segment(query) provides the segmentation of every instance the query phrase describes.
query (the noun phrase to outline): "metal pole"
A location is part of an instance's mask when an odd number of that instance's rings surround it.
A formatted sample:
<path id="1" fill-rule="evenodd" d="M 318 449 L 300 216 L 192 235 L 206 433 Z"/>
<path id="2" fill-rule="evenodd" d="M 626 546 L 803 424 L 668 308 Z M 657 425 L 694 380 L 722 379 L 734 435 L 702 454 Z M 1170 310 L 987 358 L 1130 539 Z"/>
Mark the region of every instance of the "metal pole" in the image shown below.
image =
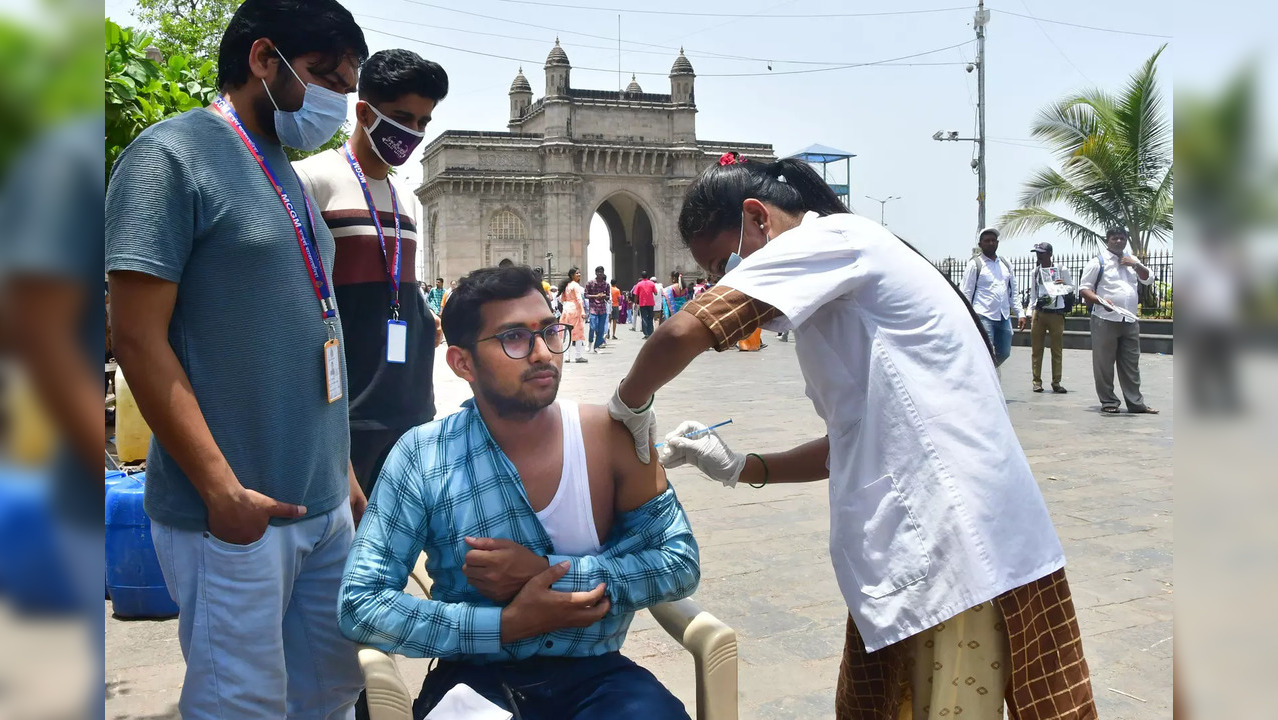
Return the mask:
<path id="1" fill-rule="evenodd" d="M 976 141 L 978 149 L 978 232 L 986 226 L 986 119 L 985 64 L 985 27 L 989 20 L 989 12 L 984 7 L 983 0 L 979 0 L 974 22 L 977 38 L 976 65 L 978 76 L 978 132 Z"/>
<path id="2" fill-rule="evenodd" d="M 885 207 L 887 202 L 902 198 L 899 196 L 888 196 L 887 198 L 883 199 L 876 198 L 872 196 L 866 195 L 866 198 L 880 203 L 881 207 L 880 218 L 880 224 L 886 227 L 885 218 Z"/>

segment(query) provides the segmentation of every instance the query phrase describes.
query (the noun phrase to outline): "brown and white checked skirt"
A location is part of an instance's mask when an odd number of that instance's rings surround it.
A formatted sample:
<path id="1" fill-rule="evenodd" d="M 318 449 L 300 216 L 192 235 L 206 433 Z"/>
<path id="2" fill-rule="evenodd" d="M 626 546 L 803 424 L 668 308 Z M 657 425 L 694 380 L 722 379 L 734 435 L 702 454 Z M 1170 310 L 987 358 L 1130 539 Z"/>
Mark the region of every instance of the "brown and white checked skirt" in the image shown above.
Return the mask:
<path id="1" fill-rule="evenodd" d="M 1083 655 L 1081 637 L 1067 580 L 1063 569 L 999 596 L 995 601 L 1003 615 L 1011 658 L 1010 675 L 1004 693 L 1011 720 L 1092 720 L 1097 718 L 1087 663 Z M 836 696 L 836 720 L 897 720 L 906 702 L 912 697 L 909 638 L 870 654 L 865 652 L 863 641 L 850 617 Z"/>

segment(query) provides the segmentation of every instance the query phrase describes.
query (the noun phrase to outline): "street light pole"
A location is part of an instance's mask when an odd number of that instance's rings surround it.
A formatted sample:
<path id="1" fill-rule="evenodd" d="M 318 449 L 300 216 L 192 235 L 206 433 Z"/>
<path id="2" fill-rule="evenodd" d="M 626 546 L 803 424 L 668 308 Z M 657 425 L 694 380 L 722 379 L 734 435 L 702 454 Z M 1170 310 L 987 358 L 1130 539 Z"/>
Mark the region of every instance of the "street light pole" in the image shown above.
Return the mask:
<path id="1" fill-rule="evenodd" d="M 938 141 L 973 141 L 977 147 L 977 158 L 972 161 L 972 167 L 976 170 L 978 177 L 978 231 L 986 227 L 986 187 L 987 181 L 986 144 L 985 38 L 985 30 L 990 18 L 990 12 L 984 6 L 983 0 L 980 0 L 973 22 L 976 33 L 977 44 L 975 61 L 967 66 L 967 72 L 976 71 L 978 87 L 977 114 L 977 132 L 975 137 L 960 137 L 957 131 L 938 131 L 931 137 Z"/>
<path id="2" fill-rule="evenodd" d="M 899 196 L 889 196 L 883 199 L 876 198 L 872 196 L 866 195 L 866 198 L 880 203 L 881 207 L 880 218 L 880 224 L 886 227 L 885 218 L 884 220 L 885 207 L 888 202 L 898 199 L 903 199 Z"/>
<path id="3" fill-rule="evenodd" d="M 978 232 L 986 226 L 986 102 L 985 79 L 986 75 L 985 52 L 985 29 L 990 17 L 989 11 L 984 8 L 983 0 L 979 1 L 974 21 L 977 37 L 976 64 L 978 87 L 978 135 L 977 139 L 978 155 Z"/>

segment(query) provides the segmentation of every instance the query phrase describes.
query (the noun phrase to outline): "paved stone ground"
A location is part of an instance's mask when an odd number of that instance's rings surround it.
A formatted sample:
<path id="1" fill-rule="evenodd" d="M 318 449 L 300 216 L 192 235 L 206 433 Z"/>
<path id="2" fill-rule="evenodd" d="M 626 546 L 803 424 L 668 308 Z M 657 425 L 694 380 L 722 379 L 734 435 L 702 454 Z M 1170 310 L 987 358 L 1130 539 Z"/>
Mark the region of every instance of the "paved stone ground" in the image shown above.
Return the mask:
<path id="1" fill-rule="evenodd" d="M 1090 353 L 1066 350 L 1064 384 L 1073 391 L 1069 395 L 1031 394 L 1028 348 L 1016 348 L 1002 372 L 1009 408 L 1062 539 L 1101 716 L 1110 720 L 1142 720 L 1171 717 L 1172 649 L 1172 358 L 1145 354 L 1141 360 L 1146 401 L 1164 411 L 1160 416 L 1102 416 L 1091 385 Z M 742 720 L 831 718 L 846 615 L 829 563 L 826 483 L 783 487 L 726 489 L 686 468 L 670 473 L 701 545 L 702 583 L 695 600 L 739 632 L 741 716 Z M 779 450 L 824 432 L 804 394 L 793 346 L 767 337 L 768 347 L 760 353 L 706 354 L 659 396 L 657 410 L 663 431 L 689 417 L 711 423 L 732 417 L 734 424 L 721 432 L 736 449 Z M 174 621 L 119 621 L 107 617 L 107 718 L 174 718 L 183 669 Z M 652 671 L 693 710 L 693 661 L 644 613 L 636 618 L 624 651 Z M 642 344 L 639 334 L 622 329 L 619 342 L 585 364 L 566 366 L 561 393 L 582 402 L 604 403 Z M 440 361 L 435 372 L 440 413 L 450 412 L 470 392 Z M 400 662 L 410 688 L 420 684 L 426 661 Z"/>

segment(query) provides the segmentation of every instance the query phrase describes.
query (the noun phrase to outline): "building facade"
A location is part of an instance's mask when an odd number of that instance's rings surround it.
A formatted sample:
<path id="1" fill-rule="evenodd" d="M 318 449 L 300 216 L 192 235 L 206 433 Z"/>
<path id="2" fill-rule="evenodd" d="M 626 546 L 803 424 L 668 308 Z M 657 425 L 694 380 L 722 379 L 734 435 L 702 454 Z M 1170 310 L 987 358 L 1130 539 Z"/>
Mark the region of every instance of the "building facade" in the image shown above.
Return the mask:
<path id="1" fill-rule="evenodd" d="M 697 275 L 696 265 L 678 237 L 677 218 L 684 192 L 697 174 L 730 149 L 761 160 L 774 160 L 772 145 L 700 141 L 695 134 L 694 68 L 681 51 L 671 70 L 669 94 L 645 93 L 634 79 L 625 91 L 580 90 L 570 85 L 571 64 L 557 40 L 545 63 L 545 96 L 536 100 L 522 67 L 511 86 L 508 132 L 445 131 L 424 149 L 423 185 L 416 191 L 422 204 L 428 276 L 455 280 L 476 268 L 510 262 L 543 267 L 553 281 L 562 278 L 570 267 L 581 267 L 586 277 L 592 270 L 585 268 L 591 218 L 598 212 L 609 228 L 615 275 L 620 284 L 633 283 L 645 269 L 663 278 L 673 271 Z"/>

